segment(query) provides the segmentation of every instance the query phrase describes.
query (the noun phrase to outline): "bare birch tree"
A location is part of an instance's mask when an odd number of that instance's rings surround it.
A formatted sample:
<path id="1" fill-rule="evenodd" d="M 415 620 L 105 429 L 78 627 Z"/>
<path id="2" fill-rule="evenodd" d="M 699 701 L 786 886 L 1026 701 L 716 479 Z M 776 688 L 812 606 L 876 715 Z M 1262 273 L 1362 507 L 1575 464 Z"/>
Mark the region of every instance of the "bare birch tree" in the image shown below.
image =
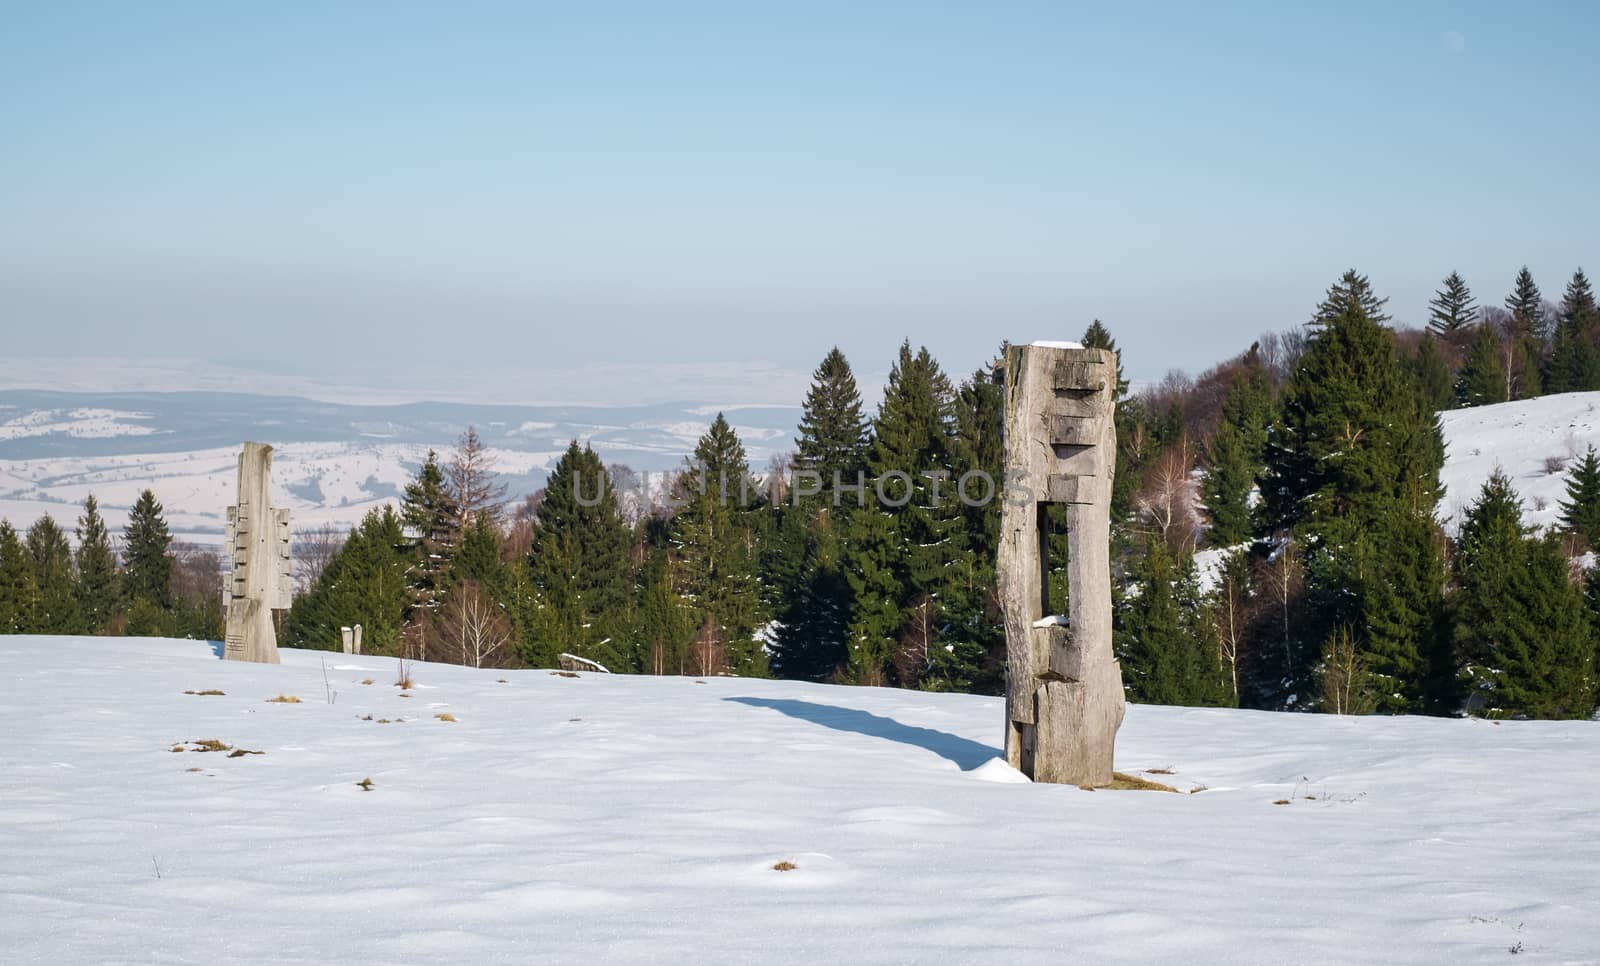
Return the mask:
<path id="1" fill-rule="evenodd" d="M 512 636 L 509 622 L 499 607 L 482 589 L 476 581 L 466 580 L 454 587 L 448 597 L 436 628 L 440 644 L 464 666 L 479 668 L 498 664 L 504 660 L 506 647 Z"/>

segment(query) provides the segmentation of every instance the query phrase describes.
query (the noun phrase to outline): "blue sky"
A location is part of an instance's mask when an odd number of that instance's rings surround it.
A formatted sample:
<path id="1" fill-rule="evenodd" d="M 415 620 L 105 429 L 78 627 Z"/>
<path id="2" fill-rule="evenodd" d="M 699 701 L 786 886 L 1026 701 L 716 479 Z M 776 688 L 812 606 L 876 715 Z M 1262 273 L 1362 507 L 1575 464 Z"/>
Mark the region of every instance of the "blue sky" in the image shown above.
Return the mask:
<path id="1" fill-rule="evenodd" d="M 1589 4 L 1076 4 L 1062 3 L 104 4 L 11 2 L 0 11 L 0 306 L 9 357 L 192 357 L 279 373 L 443 387 L 482 363 L 506 381 L 603 363 L 727 367 L 740 361 L 806 371 L 836 342 L 864 372 L 884 371 L 902 337 L 927 345 L 957 374 L 974 369 L 1002 339 L 1074 338 L 1094 316 L 1110 325 L 1135 376 L 1201 369 L 1245 347 L 1257 333 L 1303 322 L 1327 284 L 1350 265 L 1368 273 L 1400 321 L 1420 321 L 1441 276 L 1459 269 L 1483 302 L 1498 303 L 1525 262 L 1552 298 L 1577 266 L 1600 272 L 1600 6 Z M 229 322 L 264 323 L 276 338 L 248 345 L 230 335 Z"/>

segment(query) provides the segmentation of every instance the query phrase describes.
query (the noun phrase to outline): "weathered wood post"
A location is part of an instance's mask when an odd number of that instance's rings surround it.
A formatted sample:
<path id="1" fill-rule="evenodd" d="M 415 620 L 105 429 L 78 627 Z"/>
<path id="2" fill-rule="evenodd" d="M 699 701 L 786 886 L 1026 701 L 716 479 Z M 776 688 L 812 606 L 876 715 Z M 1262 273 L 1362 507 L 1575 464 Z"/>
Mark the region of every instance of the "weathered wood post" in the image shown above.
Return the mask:
<path id="1" fill-rule="evenodd" d="M 342 650 L 343 654 L 353 654 L 354 631 L 351 626 L 340 626 Z"/>
<path id="2" fill-rule="evenodd" d="M 225 659 L 269 663 L 279 662 L 271 610 L 289 608 L 292 594 L 289 518 L 288 510 L 270 506 L 271 446 L 247 441 L 239 460 L 238 505 L 228 508 L 227 539 L 231 563 L 224 655 Z"/>
<path id="3" fill-rule="evenodd" d="M 1005 481 L 998 575 L 1007 639 L 1006 761 L 1036 781 L 1103 787 L 1112 781 L 1114 740 L 1124 714 L 1124 696 L 1119 666 L 1112 653 L 1109 545 L 1110 502 L 1116 452 L 1114 415 L 1117 359 L 1113 352 L 1060 343 L 1009 347 L 1004 361 L 1005 407 L 1004 419 Z M 1068 615 L 1049 615 L 1046 510 L 1050 503 L 1065 504 L 1068 533 Z"/>

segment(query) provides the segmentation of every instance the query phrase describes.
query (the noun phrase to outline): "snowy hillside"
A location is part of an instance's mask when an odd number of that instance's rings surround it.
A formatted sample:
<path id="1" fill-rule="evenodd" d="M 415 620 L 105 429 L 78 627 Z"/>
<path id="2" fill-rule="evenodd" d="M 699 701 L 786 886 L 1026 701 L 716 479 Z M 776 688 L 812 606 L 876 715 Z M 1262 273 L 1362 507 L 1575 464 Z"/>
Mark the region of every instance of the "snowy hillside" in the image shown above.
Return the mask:
<path id="1" fill-rule="evenodd" d="M 1527 523 L 1545 528 L 1557 524 L 1560 500 L 1564 499 L 1569 468 L 1592 444 L 1600 449 L 1600 392 L 1557 394 L 1536 399 L 1444 412 L 1441 416 L 1447 447 L 1446 463 L 1441 478 L 1447 490 L 1439 507 L 1440 518 L 1453 533 L 1483 484 L 1497 466 L 1505 470 L 1524 503 Z"/>
<path id="2" fill-rule="evenodd" d="M 0 637 L 0 856 L 0 944 L 6 963 L 849 962 L 1502 963 L 1514 951 L 1535 962 L 1592 963 L 1600 953 L 1600 919 L 1593 914 L 1600 858 L 1599 731 L 1594 723 L 1332 717 L 1131 706 L 1117 745 L 1118 768 L 1146 772 L 1191 794 L 1031 786 L 996 761 L 1000 699 L 731 679 L 614 677 L 415 666 L 415 690 L 398 690 L 393 660 L 285 651 L 283 667 L 223 663 L 201 642 Z M 232 751 L 194 751 L 212 738 Z"/>

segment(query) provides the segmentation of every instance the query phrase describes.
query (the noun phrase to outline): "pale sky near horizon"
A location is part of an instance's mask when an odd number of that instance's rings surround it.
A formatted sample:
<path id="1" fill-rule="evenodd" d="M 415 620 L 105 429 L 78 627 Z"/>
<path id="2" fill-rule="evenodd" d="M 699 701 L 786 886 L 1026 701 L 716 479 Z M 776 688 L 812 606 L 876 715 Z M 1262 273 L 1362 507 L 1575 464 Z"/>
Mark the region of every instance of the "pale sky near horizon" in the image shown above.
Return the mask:
<path id="1" fill-rule="evenodd" d="M 958 376 L 983 363 L 1002 339 L 1076 338 L 1094 316 L 1110 325 L 1134 377 L 1206 368 L 1266 331 L 1302 323 L 1330 281 L 1349 266 L 1367 273 L 1400 322 L 1420 323 L 1442 275 L 1459 269 L 1483 303 L 1498 305 L 1524 263 L 1553 301 L 1575 267 L 1600 273 L 1600 5 L 1408 4 L 732 3 L 280 4 L 11 2 L 0 11 L 0 305 L 6 358 L 196 359 L 288 379 L 338 379 L 429 395 L 523 373 L 625 370 L 628 396 L 677 396 L 685 373 L 746 371 L 750 401 L 799 402 L 777 370 L 805 373 L 836 343 L 864 374 L 886 370 L 902 337 L 927 346 Z M 554 382 L 523 394 L 548 401 Z"/>

